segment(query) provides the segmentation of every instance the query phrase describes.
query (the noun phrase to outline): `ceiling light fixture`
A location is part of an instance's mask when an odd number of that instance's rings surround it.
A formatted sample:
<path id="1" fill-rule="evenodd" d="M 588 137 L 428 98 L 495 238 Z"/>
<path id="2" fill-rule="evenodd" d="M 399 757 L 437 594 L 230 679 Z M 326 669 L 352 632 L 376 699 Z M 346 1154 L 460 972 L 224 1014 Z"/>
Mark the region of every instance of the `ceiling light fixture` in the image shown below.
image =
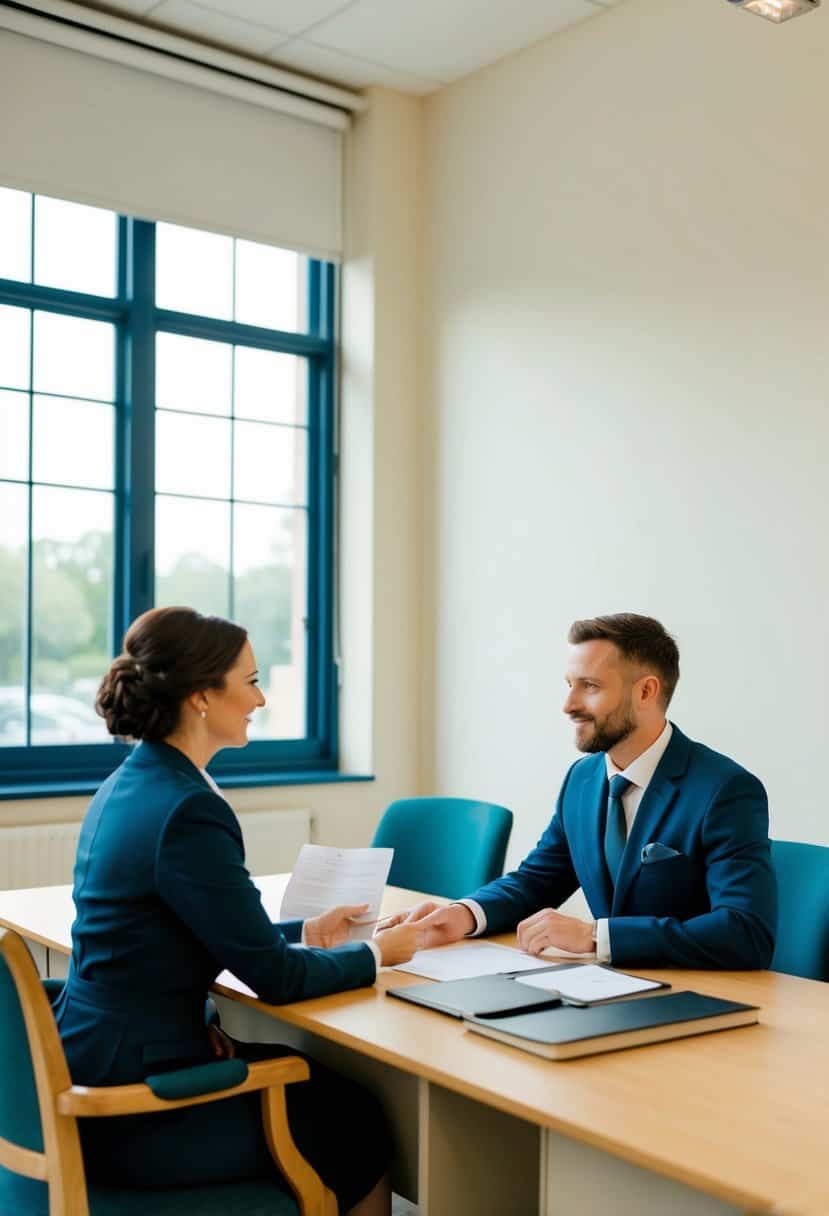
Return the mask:
<path id="1" fill-rule="evenodd" d="M 821 0 L 729 0 L 729 3 L 736 4 L 744 10 L 765 18 L 775 23 L 780 23 L 805 14 L 815 10 L 820 6 Z"/>

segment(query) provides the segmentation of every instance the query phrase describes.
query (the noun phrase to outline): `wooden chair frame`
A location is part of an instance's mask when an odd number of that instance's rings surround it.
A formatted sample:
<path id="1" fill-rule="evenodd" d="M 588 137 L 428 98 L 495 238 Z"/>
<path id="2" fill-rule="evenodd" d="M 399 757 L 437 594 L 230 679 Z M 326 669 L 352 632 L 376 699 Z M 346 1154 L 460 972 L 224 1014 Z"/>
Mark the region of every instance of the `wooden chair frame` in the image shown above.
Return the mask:
<path id="1" fill-rule="evenodd" d="M 294 1194 L 302 1216 L 337 1216 L 337 1199 L 298 1150 L 290 1132 L 285 1101 L 285 1085 L 308 1079 L 310 1067 L 299 1057 L 284 1057 L 250 1064 L 248 1078 L 240 1085 L 215 1093 L 174 1100 L 158 1099 L 144 1083 L 107 1087 L 73 1086 L 55 1021 L 35 964 L 21 936 L 10 930 L 0 929 L 0 953 L 8 966 L 16 986 L 27 1032 L 41 1115 L 44 1153 L 29 1150 L 0 1137 L 0 1164 L 11 1171 L 49 1184 L 49 1216 L 89 1216 L 86 1182 L 76 1119 L 83 1117 L 107 1117 L 164 1111 L 226 1099 L 260 1090 L 265 1134 L 271 1154 Z"/>

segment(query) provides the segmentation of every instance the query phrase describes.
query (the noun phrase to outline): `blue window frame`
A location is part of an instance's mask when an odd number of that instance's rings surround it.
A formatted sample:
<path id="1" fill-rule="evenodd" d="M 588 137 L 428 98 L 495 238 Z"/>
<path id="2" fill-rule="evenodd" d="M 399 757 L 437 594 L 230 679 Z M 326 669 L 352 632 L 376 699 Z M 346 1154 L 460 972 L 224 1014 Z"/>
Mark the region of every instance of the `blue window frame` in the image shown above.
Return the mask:
<path id="1" fill-rule="evenodd" d="M 223 237 L 222 256 L 231 258 L 232 302 L 223 317 L 161 306 L 158 245 L 183 234 L 211 236 L 100 212 L 112 219 L 115 246 L 112 293 L 50 285 L 48 274 L 36 273 L 37 196 L 27 198 L 31 207 L 29 268 L 5 279 L 0 231 L 0 506 L 13 532 L 0 530 L 0 564 L 12 533 L 20 542 L 13 567 L 19 592 L 19 638 L 10 642 L 0 598 L 0 797 L 88 791 L 100 783 L 128 752 L 126 743 L 96 739 L 94 720 L 77 729 L 77 742 L 57 742 L 53 736 L 95 699 L 90 672 L 70 684 L 72 670 L 91 656 L 50 652 L 55 637 L 71 631 L 74 599 L 64 571 L 83 565 L 97 603 L 97 649 L 116 654 L 128 623 L 156 602 L 178 602 L 182 568 L 210 575 L 211 592 L 188 597 L 194 608 L 230 615 L 248 628 L 264 674 L 294 690 L 287 721 L 275 721 L 243 749 L 221 752 L 210 769 L 229 784 L 261 784 L 291 780 L 332 779 L 337 766 L 336 687 L 333 647 L 335 268 L 331 263 L 296 258 L 299 305 L 295 330 L 259 324 L 257 288 L 268 248 Z M 260 394 L 262 367 L 277 368 L 297 386 L 297 406 L 289 415 Z M 60 379 L 60 354 L 76 335 L 103 355 L 78 357 L 78 384 Z M 66 540 L 59 521 L 76 510 L 103 521 L 92 553 L 89 531 Z M 2 352 L 4 322 L 7 338 L 28 328 L 27 349 L 10 370 Z M 207 388 L 209 403 L 197 396 L 183 404 L 175 392 L 189 391 L 188 366 Z M 215 401 L 209 374 L 213 365 L 227 369 L 227 399 Z M 161 399 L 161 364 L 173 366 L 171 400 Z M 242 308 L 243 261 L 256 280 Z M 228 553 L 221 561 L 207 557 L 207 541 Z M 77 418 L 77 443 L 58 442 Z M 62 334 L 63 347 L 49 346 L 50 325 Z M 173 553 L 171 572 L 161 566 L 165 546 Z M 251 491 L 246 461 L 259 479 Z M 271 565 L 257 555 L 270 544 Z M 271 470 L 280 488 L 263 485 Z M 200 553 L 184 553 L 191 536 Z"/>

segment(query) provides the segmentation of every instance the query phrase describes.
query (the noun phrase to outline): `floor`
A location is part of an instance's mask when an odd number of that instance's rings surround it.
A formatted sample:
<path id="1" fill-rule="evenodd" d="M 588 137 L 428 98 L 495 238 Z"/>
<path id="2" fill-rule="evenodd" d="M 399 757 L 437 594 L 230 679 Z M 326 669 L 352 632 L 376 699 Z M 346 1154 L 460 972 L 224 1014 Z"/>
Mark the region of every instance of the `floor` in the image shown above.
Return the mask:
<path id="1" fill-rule="evenodd" d="M 394 1193 L 392 1201 L 392 1216 L 417 1216 L 418 1212 L 418 1208 L 405 1199 L 395 1194 Z"/>

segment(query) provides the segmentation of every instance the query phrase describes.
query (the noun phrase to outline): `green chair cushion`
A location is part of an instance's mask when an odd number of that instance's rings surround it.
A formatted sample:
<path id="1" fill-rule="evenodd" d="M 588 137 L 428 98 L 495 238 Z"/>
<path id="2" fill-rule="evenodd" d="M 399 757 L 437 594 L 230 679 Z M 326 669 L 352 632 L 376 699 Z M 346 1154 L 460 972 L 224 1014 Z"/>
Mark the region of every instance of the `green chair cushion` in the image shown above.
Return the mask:
<path id="1" fill-rule="evenodd" d="M 90 1216 L 298 1216 L 299 1209 L 293 1197 L 275 1184 L 264 1182 L 242 1182 L 204 1187 L 157 1191 L 127 1191 L 94 1186 L 89 1193 Z"/>
<path id="2" fill-rule="evenodd" d="M 0 1165 L 0 1213 L 18 1216 L 49 1216 L 48 1207 L 48 1189 L 46 1184 L 15 1174 Z"/>
<path id="3" fill-rule="evenodd" d="M 90 1216 L 298 1216 L 299 1209 L 293 1197 L 273 1182 L 240 1182 L 209 1186 L 159 1191 L 149 1190 L 128 1190 L 92 1185 L 88 1192 Z M 0 1167 L 0 1213 L 4 1216 L 49 1216 L 47 1185 L 16 1175 Z"/>
<path id="4" fill-rule="evenodd" d="M 248 1078 L 248 1066 L 246 1060 L 235 1058 L 175 1070 L 146 1077 L 145 1081 L 155 1096 L 161 1099 L 170 1100 L 193 1097 L 222 1091 L 242 1084 Z"/>
<path id="5" fill-rule="evenodd" d="M 4 959 L 0 958 L 0 1136 L 21 1147 L 39 1152 L 43 1151 L 42 1129 L 32 1063 L 22 1011 L 10 970 Z M 6 1211 L 0 1206 L 0 1214 Z"/>

